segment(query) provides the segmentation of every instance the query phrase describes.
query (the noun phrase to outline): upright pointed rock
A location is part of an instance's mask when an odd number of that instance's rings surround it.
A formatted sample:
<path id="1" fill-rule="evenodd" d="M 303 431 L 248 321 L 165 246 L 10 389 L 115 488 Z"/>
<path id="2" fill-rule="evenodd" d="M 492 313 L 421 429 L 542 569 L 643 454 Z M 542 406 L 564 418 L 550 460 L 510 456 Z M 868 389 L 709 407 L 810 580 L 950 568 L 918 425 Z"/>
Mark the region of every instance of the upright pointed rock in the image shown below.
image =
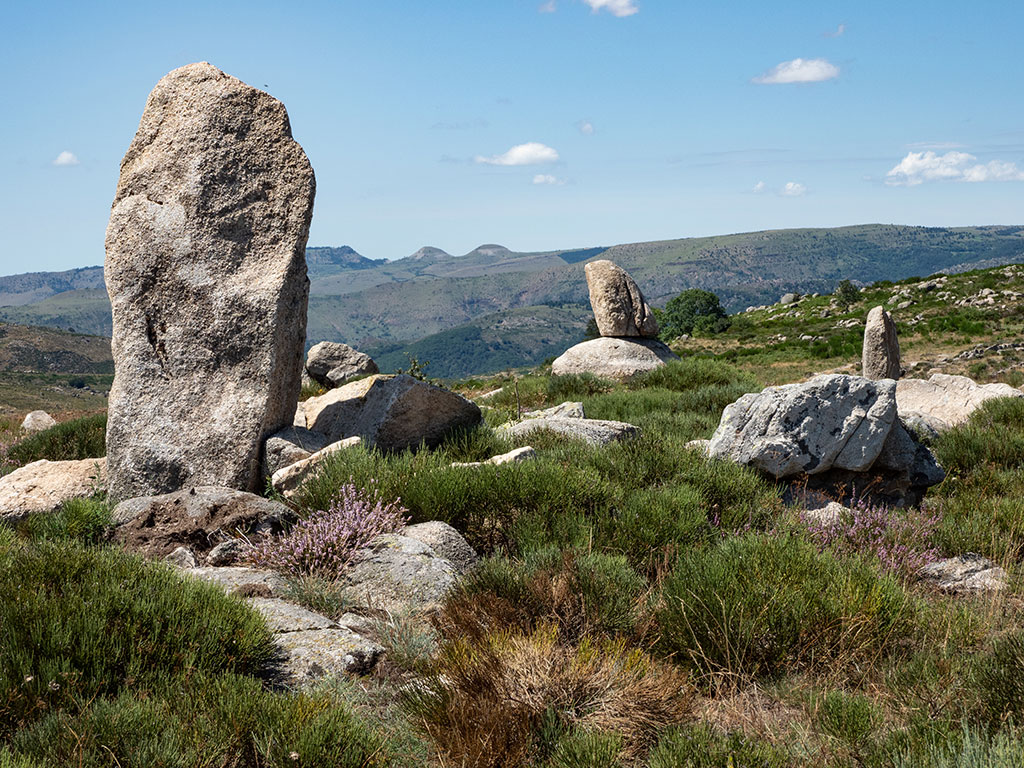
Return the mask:
<path id="1" fill-rule="evenodd" d="M 656 338 L 659 330 L 653 311 L 644 298 L 637 284 L 627 272 L 609 260 L 598 260 L 588 263 L 585 268 L 590 300 L 600 334 L 606 337 L 643 337 Z"/>
<path id="2" fill-rule="evenodd" d="M 899 379 L 901 370 L 900 351 L 895 324 L 890 316 L 880 305 L 868 312 L 864 335 L 862 357 L 862 377 L 875 380 L 884 379 Z"/>
<path id="3" fill-rule="evenodd" d="M 168 493 L 190 485 L 216 485 L 252 491 L 260 482 L 260 452 L 264 438 L 291 424 L 300 387 L 309 285 L 304 255 L 315 192 L 314 174 L 306 155 L 292 137 L 287 113 L 281 102 L 204 62 L 171 71 L 151 92 L 136 135 L 124 158 L 106 236 L 105 278 L 112 305 L 115 378 L 110 394 L 107 440 L 109 490 L 113 499 Z"/>

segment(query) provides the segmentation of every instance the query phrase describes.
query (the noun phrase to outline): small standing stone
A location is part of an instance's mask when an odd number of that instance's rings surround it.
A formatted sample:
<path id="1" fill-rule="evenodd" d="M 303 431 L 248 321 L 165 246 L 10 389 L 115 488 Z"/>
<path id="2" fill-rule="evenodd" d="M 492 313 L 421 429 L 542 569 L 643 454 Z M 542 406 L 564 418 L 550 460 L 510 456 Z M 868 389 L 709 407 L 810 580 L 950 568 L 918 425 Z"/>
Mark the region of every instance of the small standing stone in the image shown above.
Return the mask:
<path id="1" fill-rule="evenodd" d="M 609 260 L 599 260 L 588 263 L 585 267 L 590 299 L 600 335 L 608 337 L 656 337 L 659 329 L 653 311 L 644 298 L 637 284 L 627 272 Z"/>
<path id="2" fill-rule="evenodd" d="M 900 351 L 895 324 L 890 315 L 880 306 L 876 306 L 868 313 L 864 335 L 862 361 L 862 376 L 874 380 L 883 379 L 898 380 L 901 370 Z"/>

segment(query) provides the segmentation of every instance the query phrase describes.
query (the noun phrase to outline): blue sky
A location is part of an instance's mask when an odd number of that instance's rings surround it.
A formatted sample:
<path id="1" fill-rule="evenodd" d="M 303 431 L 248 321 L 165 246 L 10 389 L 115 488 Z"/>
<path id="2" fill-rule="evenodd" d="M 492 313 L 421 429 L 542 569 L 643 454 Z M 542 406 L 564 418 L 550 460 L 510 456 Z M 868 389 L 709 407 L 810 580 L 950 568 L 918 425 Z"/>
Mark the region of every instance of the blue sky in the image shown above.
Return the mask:
<path id="1" fill-rule="evenodd" d="M 1024 59 L 1020 43 L 1024 7 L 1010 2 L 689 2 L 685 0 L 478 0 L 201 3 L 8 3 L 2 33 L 5 117 L 0 123 L 1 274 L 102 263 L 104 231 L 121 158 L 134 133 L 149 90 L 169 69 L 203 59 L 284 101 L 296 136 L 311 159 L 319 182 L 310 245 L 350 245 L 369 257 L 399 258 L 429 244 L 459 255 L 486 241 L 518 250 L 543 250 L 797 226 L 833 226 L 871 222 L 931 225 L 1024 224 Z"/>

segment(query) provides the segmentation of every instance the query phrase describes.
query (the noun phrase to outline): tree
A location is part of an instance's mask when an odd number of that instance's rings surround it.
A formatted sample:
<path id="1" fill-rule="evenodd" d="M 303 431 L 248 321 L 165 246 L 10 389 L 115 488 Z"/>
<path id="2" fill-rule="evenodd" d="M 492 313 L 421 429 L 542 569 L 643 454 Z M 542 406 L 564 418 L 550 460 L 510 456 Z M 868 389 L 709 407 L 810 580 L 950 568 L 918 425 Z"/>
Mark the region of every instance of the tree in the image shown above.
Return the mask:
<path id="1" fill-rule="evenodd" d="M 690 289 L 682 292 L 667 302 L 661 316 L 661 338 L 667 341 L 685 334 L 691 334 L 695 331 L 710 334 L 720 333 L 729 327 L 730 321 L 718 298 L 714 293 L 700 289 Z"/>
<path id="2" fill-rule="evenodd" d="M 583 341 L 587 341 L 598 338 L 601 336 L 595 317 L 591 317 L 588 322 L 585 329 Z"/>
<path id="3" fill-rule="evenodd" d="M 838 285 L 834 294 L 837 301 L 842 307 L 849 307 L 860 299 L 860 290 L 848 279 L 843 279 Z"/>

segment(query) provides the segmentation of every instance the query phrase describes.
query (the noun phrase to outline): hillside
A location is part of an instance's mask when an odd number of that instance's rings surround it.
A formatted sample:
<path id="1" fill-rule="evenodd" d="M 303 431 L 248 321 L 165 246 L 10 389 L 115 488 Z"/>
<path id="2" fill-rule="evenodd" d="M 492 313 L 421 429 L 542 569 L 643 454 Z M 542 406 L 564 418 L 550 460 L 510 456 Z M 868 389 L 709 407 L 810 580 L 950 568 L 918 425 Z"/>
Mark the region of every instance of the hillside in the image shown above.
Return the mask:
<path id="1" fill-rule="evenodd" d="M 366 349 L 385 349 L 403 359 L 411 352 L 400 347 L 499 313 L 548 306 L 575 305 L 585 309 L 588 301 L 582 263 L 596 257 L 609 258 L 631 272 L 654 305 L 661 305 L 684 288 L 697 287 L 715 291 L 731 313 L 773 301 L 786 292 L 830 292 L 843 277 L 863 283 L 1024 261 L 1024 227 L 927 228 L 886 225 L 864 225 L 840 228 L 781 230 L 560 251 L 517 253 L 499 245 L 485 244 L 462 256 L 451 256 L 437 248 L 425 247 L 408 257 L 391 262 L 367 259 L 349 248 L 309 248 L 311 288 L 307 341 L 338 340 Z M 9 305 L 0 307 L 0 320 L 110 334 L 109 308 L 101 287 L 99 267 L 81 271 L 92 287 L 67 288 L 68 273 L 44 274 L 0 279 L 0 288 Z M 514 323 L 501 330 L 503 343 L 526 350 L 518 364 L 533 364 L 544 358 L 516 335 L 522 330 Z"/>

